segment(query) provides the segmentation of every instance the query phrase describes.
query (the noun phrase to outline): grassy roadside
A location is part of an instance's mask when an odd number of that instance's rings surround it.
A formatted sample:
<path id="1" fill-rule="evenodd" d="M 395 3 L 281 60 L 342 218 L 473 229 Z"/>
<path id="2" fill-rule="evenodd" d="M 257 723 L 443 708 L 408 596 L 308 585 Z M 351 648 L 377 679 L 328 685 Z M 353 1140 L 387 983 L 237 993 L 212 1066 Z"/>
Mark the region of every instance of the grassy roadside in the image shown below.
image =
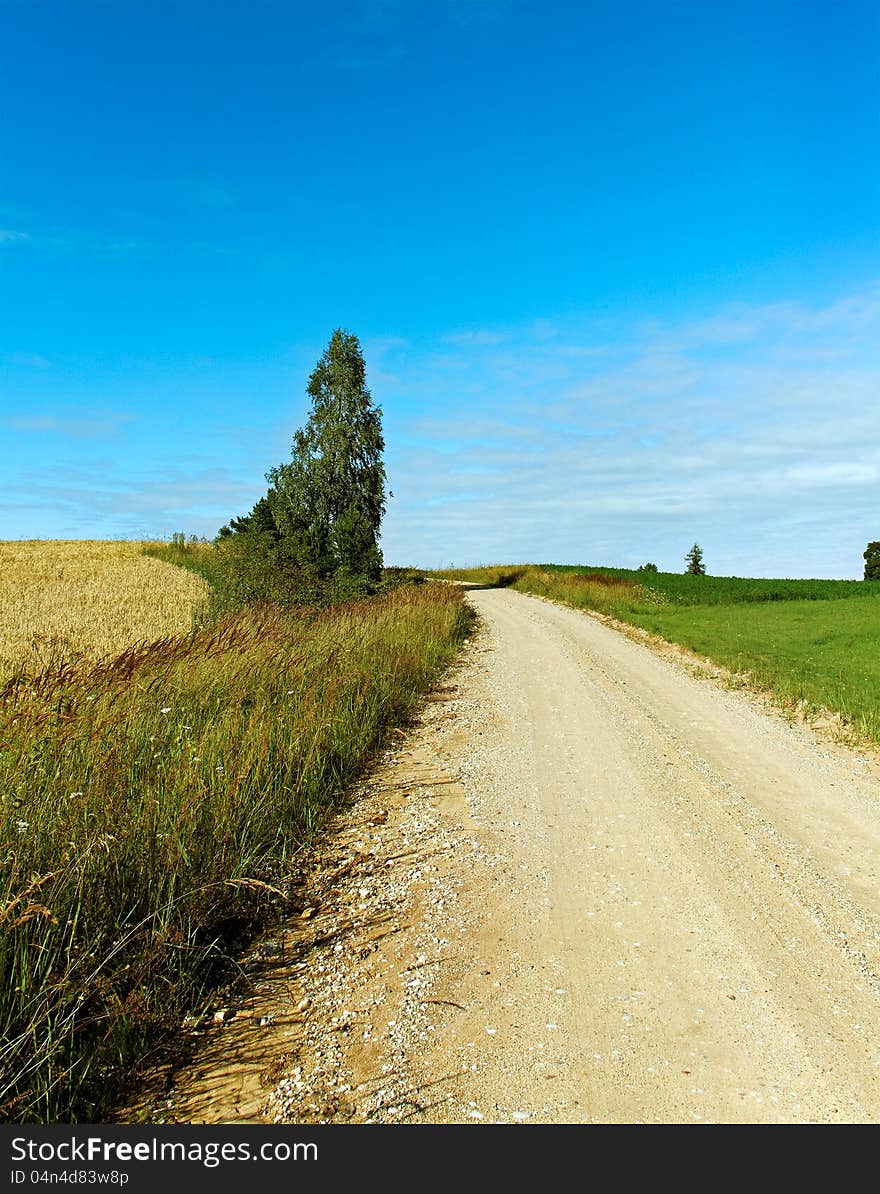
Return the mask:
<path id="1" fill-rule="evenodd" d="M 511 586 L 517 590 L 561 601 L 574 607 L 602 612 L 666 638 L 746 677 L 752 686 L 769 691 L 782 706 L 803 706 L 815 713 L 830 711 L 840 714 L 857 734 L 875 743 L 880 742 L 880 582 L 703 577 L 612 569 L 542 566 L 502 566 L 434 574 L 445 578 Z"/>
<path id="2" fill-rule="evenodd" d="M 273 606 L 247 606 L 200 630 L 130 649 L 100 664 L 55 662 L 42 672 L 14 677 L 0 693 L 0 787 L 5 815 L 0 826 L 0 1108 L 6 1121 L 99 1120 L 117 1093 L 126 1067 L 198 997 L 233 937 L 268 914 L 295 875 L 297 851 L 377 746 L 386 728 L 404 719 L 455 653 L 471 622 L 460 594 L 447 585 L 404 586 L 383 596 L 339 606 L 282 613 Z"/>

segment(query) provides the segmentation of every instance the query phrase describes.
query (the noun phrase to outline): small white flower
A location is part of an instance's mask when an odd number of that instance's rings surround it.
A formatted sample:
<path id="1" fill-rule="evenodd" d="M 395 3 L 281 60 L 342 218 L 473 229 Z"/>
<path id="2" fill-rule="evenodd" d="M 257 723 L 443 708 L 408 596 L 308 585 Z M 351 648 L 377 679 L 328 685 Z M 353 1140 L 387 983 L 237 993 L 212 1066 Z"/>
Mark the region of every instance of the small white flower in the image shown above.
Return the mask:
<path id="1" fill-rule="evenodd" d="M 27 831 L 29 827 L 29 822 L 22 820 L 16 820 L 16 827 L 19 833 L 23 833 Z"/>
<path id="2" fill-rule="evenodd" d="M 160 709 L 160 713 L 162 714 L 166 714 L 170 712 L 171 712 L 171 707 L 164 707 Z"/>

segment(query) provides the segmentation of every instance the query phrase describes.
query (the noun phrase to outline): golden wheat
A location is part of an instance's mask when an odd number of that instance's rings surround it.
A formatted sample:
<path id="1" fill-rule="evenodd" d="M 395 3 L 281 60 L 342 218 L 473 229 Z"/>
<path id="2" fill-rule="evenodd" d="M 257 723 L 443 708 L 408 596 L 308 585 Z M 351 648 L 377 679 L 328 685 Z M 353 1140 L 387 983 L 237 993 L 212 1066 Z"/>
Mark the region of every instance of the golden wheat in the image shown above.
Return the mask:
<path id="1" fill-rule="evenodd" d="M 185 632 L 191 627 L 193 610 L 207 598 L 206 582 L 190 572 L 144 555 L 138 542 L 78 541 L 0 542 L 0 675 L 22 666 L 31 671 L 56 657 L 96 659 L 122 650 L 136 642 Z"/>

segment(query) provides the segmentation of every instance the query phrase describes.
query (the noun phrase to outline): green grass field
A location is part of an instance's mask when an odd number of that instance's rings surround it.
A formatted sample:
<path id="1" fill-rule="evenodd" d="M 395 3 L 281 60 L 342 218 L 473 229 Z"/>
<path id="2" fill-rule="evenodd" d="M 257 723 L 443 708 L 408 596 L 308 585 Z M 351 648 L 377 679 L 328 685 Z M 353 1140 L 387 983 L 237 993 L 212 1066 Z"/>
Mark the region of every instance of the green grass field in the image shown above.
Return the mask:
<path id="1" fill-rule="evenodd" d="M 505 585 L 581 608 L 603 612 L 655 633 L 739 673 L 745 673 L 753 686 L 770 690 L 781 704 L 790 706 L 803 702 L 812 710 L 838 712 L 857 734 L 880 743 L 880 582 L 707 577 L 642 572 L 620 569 L 549 565 L 520 566 L 506 565 L 435 574 L 480 583 Z"/>
<path id="2" fill-rule="evenodd" d="M 880 742 L 880 600 L 863 597 L 840 600 L 794 600 L 770 603 L 667 607 L 631 615 L 629 620 L 739 673 L 748 672 L 755 685 L 770 688 L 783 703 L 807 702 L 809 706 L 837 711 L 858 731 Z"/>

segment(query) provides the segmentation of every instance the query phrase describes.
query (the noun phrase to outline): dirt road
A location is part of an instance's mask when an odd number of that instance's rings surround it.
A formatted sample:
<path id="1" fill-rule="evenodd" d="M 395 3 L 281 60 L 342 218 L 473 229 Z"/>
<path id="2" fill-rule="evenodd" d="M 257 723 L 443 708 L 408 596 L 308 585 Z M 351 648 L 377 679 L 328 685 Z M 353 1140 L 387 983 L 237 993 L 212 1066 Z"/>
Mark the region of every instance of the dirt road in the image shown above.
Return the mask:
<path id="1" fill-rule="evenodd" d="M 355 808 L 357 844 L 345 856 L 369 858 L 367 870 L 351 877 L 349 899 L 368 914 L 397 917 L 394 933 L 364 950 L 357 935 L 303 967 L 292 998 L 311 1008 L 266 1103 L 269 1118 L 444 1122 L 861 1121 L 880 1118 L 880 779 L 875 762 L 795 728 L 748 693 L 730 690 L 581 613 L 505 590 L 475 590 L 469 595 L 484 621 L 445 702 L 434 704 L 402 751 L 389 757 L 367 796 L 390 813 L 371 838 Z M 320 1098 L 308 1073 L 324 1074 Z"/>

